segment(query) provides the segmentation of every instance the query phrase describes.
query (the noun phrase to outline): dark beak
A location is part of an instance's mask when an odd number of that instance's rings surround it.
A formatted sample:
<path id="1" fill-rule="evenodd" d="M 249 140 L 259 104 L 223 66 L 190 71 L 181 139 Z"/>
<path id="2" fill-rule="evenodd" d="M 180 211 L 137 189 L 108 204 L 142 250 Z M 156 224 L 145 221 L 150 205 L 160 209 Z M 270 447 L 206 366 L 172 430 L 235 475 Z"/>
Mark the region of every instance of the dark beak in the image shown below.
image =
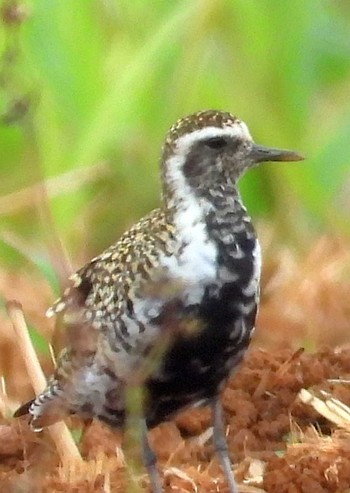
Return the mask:
<path id="1" fill-rule="evenodd" d="M 268 161 L 299 161 L 305 159 L 302 155 L 294 151 L 266 147 L 254 144 L 250 152 L 250 156 L 254 162 L 258 163 Z"/>

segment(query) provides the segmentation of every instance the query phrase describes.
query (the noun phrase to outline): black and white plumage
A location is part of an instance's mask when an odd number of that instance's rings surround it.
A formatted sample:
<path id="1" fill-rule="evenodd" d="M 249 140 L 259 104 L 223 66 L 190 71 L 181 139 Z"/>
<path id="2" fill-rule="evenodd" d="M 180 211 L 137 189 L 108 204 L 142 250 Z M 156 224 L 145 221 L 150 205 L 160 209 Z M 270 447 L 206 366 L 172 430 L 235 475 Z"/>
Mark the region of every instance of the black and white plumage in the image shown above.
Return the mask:
<path id="1" fill-rule="evenodd" d="M 57 420 L 66 413 L 76 413 L 87 418 L 96 417 L 114 427 L 122 427 L 125 420 L 125 391 L 135 372 L 139 370 L 163 338 L 169 338 L 157 365 L 145 379 L 146 396 L 143 410 L 146 426 L 152 427 L 170 418 L 185 407 L 207 404 L 213 405 L 214 439 L 232 492 L 236 491 L 227 452 L 218 397 L 228 377 L 241 361 L 253 331 L 259 298 L 261 259 L 260 247 L 255 232 L 237 189 L 237 181 L 245 171 L 263 161 L 292 161 L 302 159 L 294 152 L 260 147 L 254 144 L 245 124 L 229 113 L 216 111 L 203 111 L 179 120 L 170 130 L 165 141 L 161 162 L 163 191 L 161 207 L 150 214 L 123 235 L 120 240 L 73 275 L 70 286 L 49 311 L 48 316 L 60 314 L 73 340 L 75 331 L 86 332 L 86 340 L 82 346 L 72 342 L 62 357 L 57 370 L 43 394 L 37 397 L 29 407 L 32 425 L 37 428 Z M 152 455 L 145 438 L 145 458 L 155 493 L 162 491 Z"/>

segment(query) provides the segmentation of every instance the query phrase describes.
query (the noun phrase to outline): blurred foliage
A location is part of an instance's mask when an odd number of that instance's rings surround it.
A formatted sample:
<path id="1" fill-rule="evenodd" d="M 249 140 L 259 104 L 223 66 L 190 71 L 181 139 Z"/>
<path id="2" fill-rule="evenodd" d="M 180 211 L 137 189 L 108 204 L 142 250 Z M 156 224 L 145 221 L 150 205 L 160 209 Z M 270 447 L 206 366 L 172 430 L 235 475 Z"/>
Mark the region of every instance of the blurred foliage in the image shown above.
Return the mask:
<path id="1" fill-rule="evenodd" d="M 0 253 L 3 265 L 12 265 L 32 260 L 41 270 L 50 272 L 51 261 L 67 249 L 75 267 L 114 241 L 126 227 L 159 203 L 158 163 L 161 143 L 168 128 L 178 117 L 198 109 L 215 108 L 232 111 L 248 123 L 255 140 L 266 145 L 295 148 L 307 155 L 307 162 L 291 164 L 268 164 L 254 171 L 242 180 L 242 192 L 252 215 L 266 217 L 274 221 L 283 239 L 301 244 L 313 234 L 325 230 L 345 234 L 349 226 L 350 148 L 350 5 L 348 1 L 325 0 L 282 2 L 278 0 L 79 0 L 3 0 L 1 4 L 0 63 L 0 178 Z M 32 188 L 37 183 L 47 185 Z"/>
<path id="2" fill-rule="evenodd" d="M 35 348 L 37 353 L 45 356 L 50 357 L 50 352 L 49 345 L 47 341 L 37 329 L 33 327 L 29 327 L 28 329 L 29 335 L 33 345 Z"/>

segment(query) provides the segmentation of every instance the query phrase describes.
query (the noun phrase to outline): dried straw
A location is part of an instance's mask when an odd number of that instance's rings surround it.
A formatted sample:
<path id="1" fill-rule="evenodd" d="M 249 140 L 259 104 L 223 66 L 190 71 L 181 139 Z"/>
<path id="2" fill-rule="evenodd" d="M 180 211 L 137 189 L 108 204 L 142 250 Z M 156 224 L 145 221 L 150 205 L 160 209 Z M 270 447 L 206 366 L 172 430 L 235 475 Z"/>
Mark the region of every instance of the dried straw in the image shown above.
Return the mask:
<path id="1" fill-rule="evenodd" d="M 36 394 L 41 393 L 45 388 L 47 383 L 36 354 L 30 339 L 21 304 L 18 301 L 12 300 L 7 303 L 7 310 L 17 337 L 18 346 L 25 364 L 30 381 Z M 59 422 L 47 427 L 48 432 L 55 444 L 58 453 L 63 465 L 68 465 L 74 462 L 83 462 L 79 451 L 67 427 L 64 422 Z"/>

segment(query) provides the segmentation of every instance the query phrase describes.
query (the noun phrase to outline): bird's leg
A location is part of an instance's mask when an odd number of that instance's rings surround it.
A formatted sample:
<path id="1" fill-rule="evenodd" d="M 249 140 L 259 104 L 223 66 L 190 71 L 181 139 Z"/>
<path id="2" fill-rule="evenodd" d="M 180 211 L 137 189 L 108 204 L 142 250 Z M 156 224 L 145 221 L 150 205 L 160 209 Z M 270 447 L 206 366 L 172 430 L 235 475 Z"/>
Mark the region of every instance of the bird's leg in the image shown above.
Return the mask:
<path id="1" fill-rule="evenodd" d="M 222 405 L 220 401 L 219 396 L 213 399 L 211 406 L 212 406 L 213 420 L 213 439 L 215 450 L 219 457 L 222 466 L 224 471 L 224 474 L 228 484 L 230 493 L 238 493 L 238 489 L 234 477 L 232 469 L 232 465 L 229 457 L 227 441 L 226 440 L 224 424 L 223 419 L 223 412 Z"/>
<path id="2" fill-rule="evenodd" d="M 162 493 L 162 490 L 160 476 L 157 467 L 157 458 L 153 450 L 149 444 L 147 433 L 147 428 L 145 424 L 142 439 L 143 461 L 148 473 L 150 480 L 152 493 Z"/>

